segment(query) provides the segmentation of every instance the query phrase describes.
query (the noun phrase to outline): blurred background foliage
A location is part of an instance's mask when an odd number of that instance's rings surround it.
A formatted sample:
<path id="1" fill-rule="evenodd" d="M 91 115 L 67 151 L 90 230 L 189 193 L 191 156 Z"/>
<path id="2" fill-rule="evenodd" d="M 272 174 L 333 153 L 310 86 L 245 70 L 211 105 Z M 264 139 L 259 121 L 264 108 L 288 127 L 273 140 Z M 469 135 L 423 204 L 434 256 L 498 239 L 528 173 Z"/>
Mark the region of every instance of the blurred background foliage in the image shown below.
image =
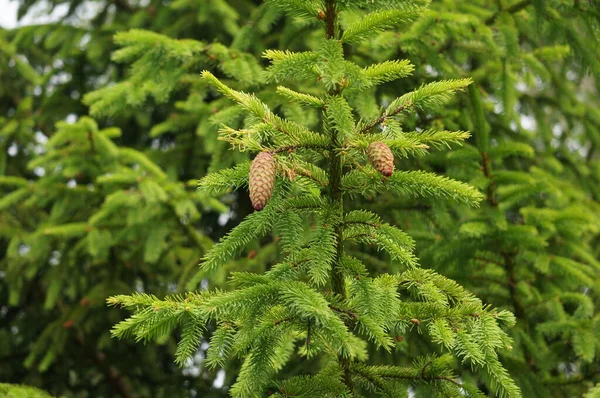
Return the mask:
<path id="1" fill-rule="evenodd" d="M 308 50 L 322 37 L 317 16 L 284 17 L 276 1 L 224 0 L 198 1 L 53 1 L 19 0 L 19 17 L 36 7 L 62 7 L 67 13 L 57 21 L 0 30 L 0 376 L 0 381 L 32 385 L 64 397 L 224 397 L 235 376 L 238 363 L 216 373 L 202 366 L 207 342 L 181 370 L 173 361 L 176 335 L 152 346 L 110 339 L 110 328 L 126 314 L 106 307 L 106 296 L 137 291 L 158 295 L 223 285 L 231 270 L 266 270 L 279 259 L 273 236 L 253 244 L 240 260 L 233 261 L 210 280 L 194 280 L 197 263 L 207 249 L 252 210 L 244 191 L 214 198 L 196 192 L 196 179 L 245 159 L 217 137 L 220 124 L 242 129 L 247 121 L 239 108 L 213 93 L 199 77 L 200 70 L 208 69 L 233 88 L 254 92 L 280 114 L 309 126 L 318 122 L 315 114 L 283 99 L 262 73 L 268 62 L 261 56 L 266 49 Z M 418 112 L 401 119 L 405 131 L 468 130 L 475 134 L 468 144 L 453 152 L 435 151 L 423 159 L 397 159 L 396 168 L 430 170 L 474 184 L 488 199 L 478 210 L 452 205 L 448 201 L 402 200 L 396 198 L 352 205 L 376 207 L 385 220 L 403 227 L 417 240 L 421 264 L 459 282 L 487 303 L 515 312 L 514 351 L 502 359 L 526 396 L 580 396 L 598 381 L 600 346 L 598 312 L 598 254 L 600 107 L 598 92 L 600 71 L 600 9 L 597 1 L 441 0 L 432 2 L 428 14 L 396 32 L 382 33 L 367 43 L 345 48 L 353 61 L 363 66 L 389 59 L 408 59 L 416 66 L 413 75 L 353 100 L 361 118 L 370 118 L 396 96 L 433 80 L 472 77 L 475 83 L 467 93 L 434 114 Z M 416 327 L 397 346 L 393 362 L 401 365 L 432 349 L 420 335 L 429 331 Z M 359 254 L 374 272 L 389 267 L 383 255 L 365 248 Z M 292 375 L 311 364 L 297 363 L 283 371 Z M 385 361 L 374 352 L 372 363 Z"/>

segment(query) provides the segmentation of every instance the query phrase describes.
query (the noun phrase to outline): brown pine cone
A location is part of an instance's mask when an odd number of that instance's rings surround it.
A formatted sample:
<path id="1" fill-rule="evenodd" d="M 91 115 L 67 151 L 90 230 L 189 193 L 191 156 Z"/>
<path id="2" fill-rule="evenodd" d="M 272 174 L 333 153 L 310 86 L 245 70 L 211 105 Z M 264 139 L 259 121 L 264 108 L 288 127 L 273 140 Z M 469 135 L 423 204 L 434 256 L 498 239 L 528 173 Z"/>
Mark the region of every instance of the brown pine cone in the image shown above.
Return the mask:
<path id="1" fill-rule="evenodd" d="M 249 189 L 251 202 L 255 210 L 261 210 L 266 206 L 272 195 L 276 179 L 276 164 L 272 155 L 268 152 L 260 152 L 254 159 L 251 164 L 249 176 Z"/>
<path id="2" fill-rule="evenodd" d="M 391 176 L 393 172 L 394 168 L 394 157 L 389 147 L 385 143 L 381 142 L 372 142 L 368 147 L 367 152 L 370 163 L 382 174 L 387 177 Z"/>

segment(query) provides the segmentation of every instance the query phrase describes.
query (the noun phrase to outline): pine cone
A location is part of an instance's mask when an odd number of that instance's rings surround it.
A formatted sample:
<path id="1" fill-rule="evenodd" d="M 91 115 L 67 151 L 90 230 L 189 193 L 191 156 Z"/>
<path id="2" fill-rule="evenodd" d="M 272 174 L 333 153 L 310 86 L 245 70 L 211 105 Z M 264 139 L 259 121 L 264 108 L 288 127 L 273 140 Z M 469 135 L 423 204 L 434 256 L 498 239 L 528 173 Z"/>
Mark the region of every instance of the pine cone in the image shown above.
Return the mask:
<path id="1" fill-rule="evenodd" d="M 374 142 L 369 145 L 367 151 L 368 157 L 371 164 L 382 174 L 387 177 L 391 176 L 393 172 L 394 168 L 394 157 L 389 147 L 385 143 L 381 142 Z"/>
<path id="2" fill-rule="evenodd" d="M 255 210 L 262 210 L 271 198 L 276 180 L 276 164 L 272 155 L 268 152 L 260 152 L 254 159 L 251 164 L 249 176 L 249 189 L 251 202 Z"/>

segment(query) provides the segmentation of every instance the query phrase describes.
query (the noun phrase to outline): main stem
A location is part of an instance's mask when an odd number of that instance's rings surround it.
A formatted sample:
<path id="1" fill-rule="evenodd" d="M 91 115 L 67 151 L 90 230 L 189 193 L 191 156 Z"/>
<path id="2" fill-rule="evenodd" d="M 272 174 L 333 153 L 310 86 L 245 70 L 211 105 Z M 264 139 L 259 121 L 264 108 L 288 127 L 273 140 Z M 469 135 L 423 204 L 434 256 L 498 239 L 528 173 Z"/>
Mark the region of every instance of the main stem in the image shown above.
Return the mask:
<path id="1" fill-rule="evenodd" d="M 338 144 L 337 139 L 337 132 L 334 131 L 332 139 L 332 147 L 330 153 L 330 195 L 339 217 L 343 217 L 343 198 L 341 190 L 342 165 L 341 158 L 337 151 Z M 336 242 L 336 255 L 331 272 L 331 278 L 332 288 L 335 293 L 343 298 L 346 298 L 346 292 L 345 285 L 340 263 L 343 255 L 343 244 L 342 239 L 343 227 L 343 223 L 338 223 L 335 228 Z"/>
<path id="2" fill-rule="evenodd" d="M 340 146 L 339 137 L 339 133 L 336 129 L 331 129 L 332 133 L 331 147 L 329 155 L 330 157 L 330 195 L 340 219 L 343 217 L 343 197 L 341 189 L 342 169 L 342 159 L 337 150 Z M 344 299 L 346 298 L 346 292 L 343 274 L 341 268 L 341 261 L 343 254 L 343 227 L 341 223 L 338 223 L 335 228 L 336 240 L 336 256 L 333 263 L 331 273 L 331 283 L 333 292 Z M 336 13 L 335 0 L 326 0 L 325 20 L 326 26 L 326 35 L 327 39 L 333 39 L 335 34 Z M 344 381 L 349 390 L 353 391 L 353 385 L 350 368 L 350 360 L 340 355 L 339 360 L 344 372 Z M 336 91 L 334 89 L 329 91 L 329 95 L 335 95 Z"/>

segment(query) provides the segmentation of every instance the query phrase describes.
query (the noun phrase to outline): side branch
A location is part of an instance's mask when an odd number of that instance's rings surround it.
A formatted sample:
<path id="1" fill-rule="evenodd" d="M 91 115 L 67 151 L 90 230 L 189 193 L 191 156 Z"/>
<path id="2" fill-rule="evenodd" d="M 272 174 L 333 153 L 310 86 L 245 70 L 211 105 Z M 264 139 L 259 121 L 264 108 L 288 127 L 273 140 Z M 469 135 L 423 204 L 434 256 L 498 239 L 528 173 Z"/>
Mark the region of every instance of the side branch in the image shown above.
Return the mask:
<path id="1" fill-rule="evenodd" d="M 356 319 L 358 318 L 358 314 L 353 312 L 349 310 L 347 310 L 331 305 L 329 305 L 329 308 L 337 312 L 339 312 L 347 315 L 352 318 Z"/>
<path id="2" fill-rule="evenodd" d="M 275 154 L 283 152 L 290 152 L 299 149 L 327 149 L 327 147 L 325 146 L 306 144 L 308 145 L 292 145 L 280 147 L 274 149 L 270 151 L 273 154 Z"/>
<path id="3" fill-rule="evenodd" d="M 351 371 L 367 380 L 376 386 L 382 389 L 386 387 L 381 381 L 384 381 L 386 378 L 391 379 L 414 380 L 416 381 L 420 380 L 425 382 L 437 380 L 449 382 L 457 386 L 462 388 L 462 384 L 448 376 L 430 376 L 396 375 L 398 374 L 392 375 L 378 375 L 381 379 L 374 378 L 367 372 L 362 371 L 359 368 L 353 367 Z"/>
<path id="4" fill-rule="evenodd" d="M 504 10 L 499 10 L 487 19 L 486 19 L 484 24 L 489 25 L 493 24 L 502 12 L 506 12 L 510 14 L 512 14 L 522 10 L 531 4 L 531 0 L 523 0 L 520 2 L 516 3 Z"/>
<path id="5" fill-rule="evenodd" d="M 396 115 L 406 109 L 406 105 L 405 107 L 404 105 L 397 108 L 390 113 L 389 114 L 384 111 L 381 116 L 380 116 L 361 128 L 358 132 L 359 134 L 363 134 L 371 130 L 371 129 L 385 121 L 388 118 Z"/>

